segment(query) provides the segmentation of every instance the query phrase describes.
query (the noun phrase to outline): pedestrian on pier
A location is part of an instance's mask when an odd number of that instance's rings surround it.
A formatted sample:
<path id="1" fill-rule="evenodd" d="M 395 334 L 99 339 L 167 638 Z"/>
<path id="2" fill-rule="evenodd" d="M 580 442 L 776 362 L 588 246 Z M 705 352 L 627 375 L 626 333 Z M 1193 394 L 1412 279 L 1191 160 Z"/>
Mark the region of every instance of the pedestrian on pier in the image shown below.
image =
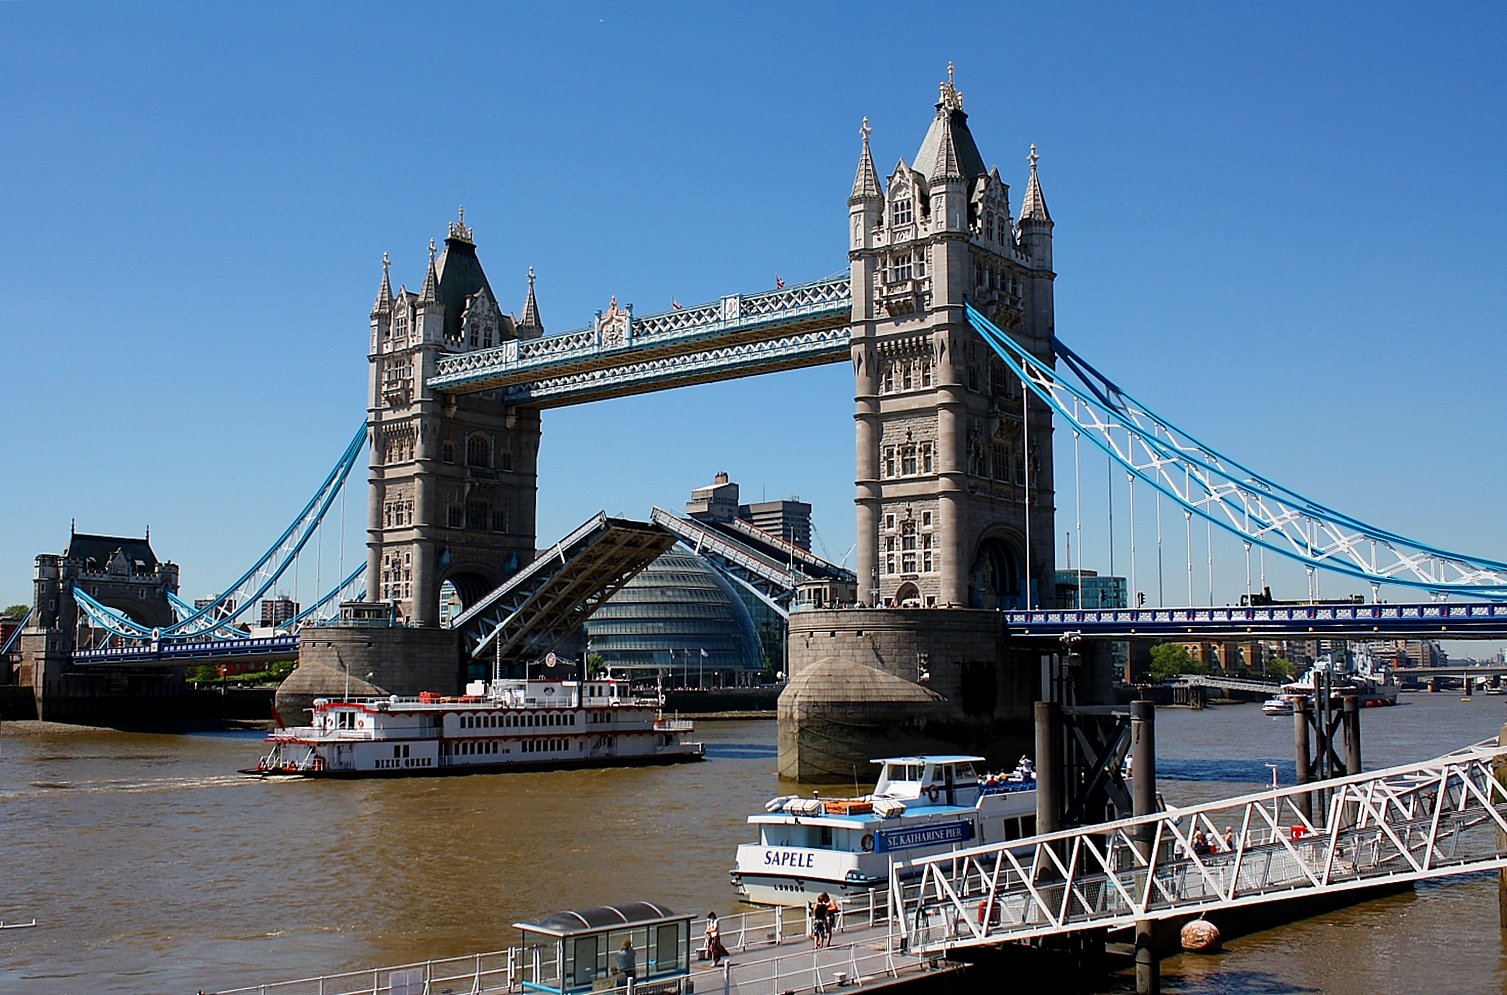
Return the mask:
<path id="1" fill-rule="evenodd" d="M 721 960 L 728 958 L 730 954 L 720 938 L 720 926 L 717 915 L 712 910 L 706 914 L 705 945 L 713 967 L 718 966 Z"/>
<path id="2" fill-rule="evenodd" d="M 827 893 L 823 891 L 812 908 L 812 917 L 813 935 L 816 949 L 829 945 L 831 933 L 836 911 L 836 905 Z"/>

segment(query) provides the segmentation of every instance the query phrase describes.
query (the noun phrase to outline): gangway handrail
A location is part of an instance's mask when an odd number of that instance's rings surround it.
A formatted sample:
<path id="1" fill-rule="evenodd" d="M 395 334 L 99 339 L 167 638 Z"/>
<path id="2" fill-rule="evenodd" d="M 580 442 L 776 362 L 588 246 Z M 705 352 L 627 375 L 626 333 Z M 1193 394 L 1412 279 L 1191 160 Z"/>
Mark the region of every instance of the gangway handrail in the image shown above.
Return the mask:
<path id="1" fill-rule="evenodd" d="M 1507 851 L 1496 848 L 1496 833 L 1470 833 L 1478 825 L 1507 833 L 1507 791 L 1495 775 L 1507 749 L 1489 740 L 1428 761 L 1266 791 L 1018 840 L 974 847 L 891 865 L 891 915 L 904 924 L 912 950 L 941 951 L 1095 927 L 1118 928 L 1139 920 L 1188 915 L 1264 902 L 1507 867 Z M 1201 845 L 1195 833 L 1218 839 L 1223 824 L 1230 845 Z"/>

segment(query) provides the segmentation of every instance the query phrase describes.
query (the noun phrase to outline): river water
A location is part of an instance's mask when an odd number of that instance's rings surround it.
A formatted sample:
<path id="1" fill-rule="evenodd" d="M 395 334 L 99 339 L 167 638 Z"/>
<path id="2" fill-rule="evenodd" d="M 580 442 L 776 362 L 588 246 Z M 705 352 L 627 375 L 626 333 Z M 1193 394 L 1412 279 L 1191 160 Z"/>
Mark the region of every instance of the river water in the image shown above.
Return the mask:
<path id="1" fill-rule="evenodd" d="M 152 735 L 107 731 L 28 735 L 0 729 L 0 920 L 38 919 L 38 928 L 0 931 L 0 991 L 12 995 L 71 993 L 185 993 L 502 948 L 516 939 L 510 924 L 563 909 L 644 898 L 696 913 L 735 908 L 727 877 L 735 846 L 749 835 L 743 818 L 782 789 L 775 775 L 776 731 L 773 721 L 702 722 L 708 762 L 673 767 L 372 781 L 254 781 L 234 774 L 258 755 L 260 734 Z M 1233 941 L 1218 957 L 1179 957 L 1165 962 L 1166 991 L 1198 993 L 1478 993 L 1507 991 L 1507 934 L 1498 929 L 1495 878 L 1477 877 L 1379 901 Z M 1292 719 L 1263 717 L 1255 705 L 1157 711 L 1161 787 L 1168 802 L 1185 804 L 1239 793 L 1269 782 L 1268 760 L 1282 764 L 1282 783 L 1292 782 Z M 1396 707 L 1364 712 L 1363 737 L 1367 767 L 1421 760 L 1496 734 L 1506 717 L 1502 698 L 1413 694 Z"/>

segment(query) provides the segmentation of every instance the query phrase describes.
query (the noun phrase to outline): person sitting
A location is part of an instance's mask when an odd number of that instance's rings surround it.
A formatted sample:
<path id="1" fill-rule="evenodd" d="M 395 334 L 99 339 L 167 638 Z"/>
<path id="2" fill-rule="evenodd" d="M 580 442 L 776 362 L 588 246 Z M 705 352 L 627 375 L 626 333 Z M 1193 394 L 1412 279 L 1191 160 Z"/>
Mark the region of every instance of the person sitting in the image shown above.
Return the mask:
<path id="1" fill-rule="evenodd" d="M 636 977 L 636 952 L 633 946 L 631 937 L 625 937 L 620 948 L 614 955 L 614 966 L 616 974 L 622 978 L 624 983 L 633 981 Z"/>

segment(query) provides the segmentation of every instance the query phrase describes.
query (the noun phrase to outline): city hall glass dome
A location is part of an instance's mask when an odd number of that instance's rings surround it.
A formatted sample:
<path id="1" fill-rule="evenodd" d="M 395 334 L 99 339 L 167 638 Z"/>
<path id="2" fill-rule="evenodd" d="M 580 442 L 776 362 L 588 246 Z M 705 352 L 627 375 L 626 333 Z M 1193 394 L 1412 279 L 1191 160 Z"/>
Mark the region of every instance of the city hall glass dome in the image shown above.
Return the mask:
<path id="1" fill-rule="evenodd" d="M 604 664 L 614 670 L 656 671 L 662 667 L 675 684 L 695 686 L 700 678 L 708 685 L 740 683 L 744 675 L 764 669 L 759 637 L 748 607 L 726 579 L 686 547 L 679 544 L 656 559 L 595 612 L 585 625 L 589 654 L 602 656 Z"/>

